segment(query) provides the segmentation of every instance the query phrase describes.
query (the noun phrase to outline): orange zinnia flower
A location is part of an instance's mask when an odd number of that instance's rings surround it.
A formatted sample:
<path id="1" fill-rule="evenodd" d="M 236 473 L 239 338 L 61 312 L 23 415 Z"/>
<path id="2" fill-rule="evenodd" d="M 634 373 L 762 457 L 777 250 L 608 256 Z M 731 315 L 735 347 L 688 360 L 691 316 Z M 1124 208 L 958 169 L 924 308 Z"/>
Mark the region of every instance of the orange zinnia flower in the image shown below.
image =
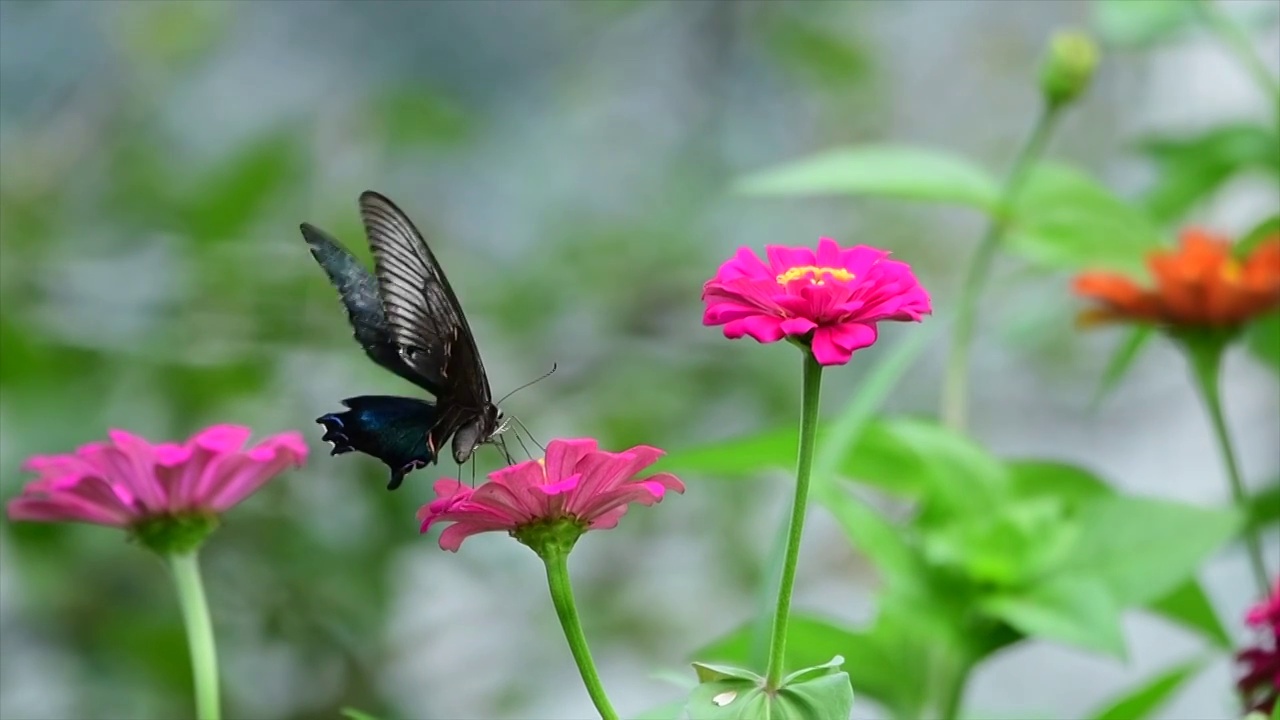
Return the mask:
<path id="1" fill-rule="evenodd" d="M 1078 295 L 1098 301 L 1102 306 L 1082 313 L 1081 321 L 1086 324 L 1110 321 L 1132 321 L 1179 327 L 1233 328 L 1280 304 L 1280 234 L 1266 238 L 1244 259 L 1235 258 L 1230 240 L 1199 229 L 1190 229 L 1182 233 L 1178 249 L 1154 251 L 1148 258 L 1148 264 L 1155 281 L 1155 288 L 1143 288 L 1124 275 L 1102 271 L 1085 272 L 1075 277 L 1074 290 Z"/>

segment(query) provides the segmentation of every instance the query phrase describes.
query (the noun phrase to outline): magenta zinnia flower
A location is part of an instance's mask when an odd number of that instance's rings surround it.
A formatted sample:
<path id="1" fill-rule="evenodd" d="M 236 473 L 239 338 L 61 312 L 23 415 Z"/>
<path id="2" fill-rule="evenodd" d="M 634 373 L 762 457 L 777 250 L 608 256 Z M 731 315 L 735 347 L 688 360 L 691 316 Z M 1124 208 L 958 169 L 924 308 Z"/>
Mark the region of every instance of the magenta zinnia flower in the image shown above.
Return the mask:
<path id="1" fill-rule="evenodd" d="M 1237 658 L 1244 671 L 1236 684 L 1243 698 L 1247 711 L 1259 711 L 1269 716 L 1275 707 L 1280 696 L 1280 580 L 1278 580 L 1269 598 L 1263 600 L 1249 610 L 1246 616 L 1246 624 L 1260 631 L 1260 638 L 1257 644 L 1238 653 Z"/>
<path id="2" fill-rule="evenodd" d="M 109 441 L 86 444 L 71 454 L 31 457 L 23 468 L 39 475 L 6 507 L 10 520 L 54 522 L 82 522 L 136 529 L 151 520 L 216 515 L 235 505 L 285 469 L 302 465 L 308 453 L 300 433 L 288 432 L 273 436 L 246 450 L 243 446 L 252 434 L 248 428 L 230 425 L 215 425 L 196 434 L 184 444 L 164 443 L 156 445 L 122 430 L 109 431 Z"/>
<path id="3" fill-rule="evenodd" d="M 846 364 L 854 351 L 873 345 L 877 338 L 877 323 L 885 320 L 918 321 L 931 312 L 930 298 L 914 276 L 908 263 L 888 259 L 889 252 L 865 246 L 843 249 L 831 238 L 821 238 L 816 253 L 810 248 L 766 247 L 767 265 L 749 248 L 740 248 L 703 287 L 704 325 L 724 325 L 724 336 L 733 339 L 748 335 L 765 344 L 789 336 L 810 346 L 816 360 L 823 365 Z"/>
<path id="4" fill-rule="evenodd" d="M 615 527 L 630 504 L 651 505 L 660 501 L 667 490 L 684 491 L 681 481 L 667 472 L 639 478 L 635 475 L 665 454 L 656 448 L 641 445 L 619 453 L 598 450 L 597 441 L 589 439 L 551 440 L 544 459 L 526 461 L 491 473 L 489 481 L 474 489 L 454 479 L 441 479 L 433 486 L 438 498 L 419 511 L 422 533 L 438 522 L 452 522 L 439 539 L 441 548 L 456 552 L 465 538 L 480 532 L 505 531 L 532 546 L 526 532 L 563 524 L 580 532 Z"/>

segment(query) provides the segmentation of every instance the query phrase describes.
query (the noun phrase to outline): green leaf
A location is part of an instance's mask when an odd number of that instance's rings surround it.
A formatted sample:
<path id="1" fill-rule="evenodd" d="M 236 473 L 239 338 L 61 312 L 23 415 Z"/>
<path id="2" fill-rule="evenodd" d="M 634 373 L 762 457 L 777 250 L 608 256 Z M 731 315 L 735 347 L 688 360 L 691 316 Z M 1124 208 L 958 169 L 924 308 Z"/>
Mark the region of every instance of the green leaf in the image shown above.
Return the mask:
<path id="1" fill-rule="evenodd" d="M 1041 460 L 1016 460 L 1007 463 L 1013 496 L 1017 498 L 1051 497 L 1061 501 L 1069 511 L 1074 512 L 1088 502 L 1115 494 L 1110 486 L 1088 470 L 1063 463 Z"/>
<path id="2" fill-rule="evenodd" d="M 992 588 L 1020 587 L 1052 568 L 1071 545 L 1076 527 L 1064 520 L 1064 504 L 1053 497 L 994 504 L 989 512 L 964 516 L 925 530 L 922 546 L 930 565 L 955 571 L 973 585 Z"/>
<path id="3" fill-rule="evenodd" d="M 690 694 L 684 709 L 689 720 L 758 720 L 772 718 L 768 695 L 754 682 L 736 679 L 710 681 L 698 685 Z"/>
<path id="4" fill-rule="evenodd" d="M 853 546 L 866 555 L 883 576 L 884 583 L 889 586 L 920 587 L 925 570 L 919 558 L 900 530 L 864 501 L 852 494 L 850 489 L 834 486 L 823 485 L 815 487 L 814 498 L 833 515 Z"/>
<path id="5" fill-rule="evenodd" d="M 763 688 L 763 679 L 752 680 L 720 676 L 706 680 L 691 692 L 685 709 L 691 720 L 812 720 L 817 719 L 846 720 L 852 711 L 853 692 L 848 675 L 838 669 L 843 659 L 837 656 L 833 661 L 792 674 L 775 693 L 768 693 Z"/>
<path id="6" fill-rule="evenodd" d="M 1103 41 L 1109 45 L 1120 48 L 1139 48 L 1167 41 L 1174 38 L 1195 21 L 1195 6 L 1183 0 L 1096 0 L 1093 4 L 1093 24 Z"/>
<path id="7" fill-rule="evenodd" d="M 820 24 L 810 19 L 787 15 L 776 18 L 767 28 L 767 47 L 779 60 L 783 66 L 821 85 L 847 92 L 851 84 L 867 76 L 870 62 L 867 52 L 839 33 L 840 27 Z"/>
<path id="8" fill-rule="evenodd" d="M 1204 661 L 1196 660 L 1180 664 L 1153 676 L 1145 680 L 1089 715 L 1090 720 L 1145 720 L 1155 715 L 1185 683 L 1199 673 L 1204 666 Z"/>
<path id="9" fill-rule="evenodd" d="M 843 657 L 837 654 L 825 663 L 804 668 L 793 672 L 785 676 L 781 683 L 783 687 L 803 683 L 821 677 L 839 673 L 841 667 L 845 661 Z"/>
<path id="10" fill-rule="evenodd" d="M 1220 649 L 1229 650 L 1232 645 L 1232 640 L 1198 581 L 1190 579 L 1163 596 L 1147 604 L 1148 610 L 1186 628 L 1196 632 Z"/>
<path id="11" fill-rule="evenodd" d="M 1143 325 L 1139 325 L 1130 329 L 1123 343 L 1116 349 L 1103 373 L 1102 378 L 1091 401 L 1091 406 L 1096 409 L 1103 399 L 1119 384 L 1147 344 L 1155 336 L 1154 327 Z"/>
<path id="12" fill-rule="evenodd" d="M 1070 270 L 1105 269 L 1134 273 L 1144 271 L 1146 252 L 1165 243 L 1162 235 L 1149 217 L 1079 170 L 1058 163 L 1042 163 L 1032 173 L 1025 188 L 1013 208 L 1010 231 L 1007 239 L 1008 249 L 1045 268 Z"/>
<path id="13" fill-rule="evenodd" d="M 1193 577 L 1198 567 L 1235 536 L 1243 520 L 1235 511 L 1203 508 L 1161 500 L 1132 497 L 1114 496 L 1097 498 L 1082 508 L 1080 515 L 1081 528 L 1075 544 L 1069 551 L 1060 571 L 1082 578 L 1092 577 L 1102 581 L 1122 607 L 1139 606 L 1159 598 Z"/>
<path id="14" fill-rule="evenodd" d="M 787 196 L 866 195 L 911 200 L 962 204 L 990 211 L 998 206 L 999 186 L 986 172 L 963 159 L 943 152 L 905 146 L 855 146 L 835 149 L 748 175 L 737 183 L 735 190 L 752 195 Z"/>
<path id="15" fill-rule="evenodd" d="M 989 616 L 1006 622 L 1027 635 L 1061 642 L 1123 658 L 1126 651 L 1120 625 L 1120 609 L 1102 581 L 1083 578 L 1057 578 L 1031 587 L 1021 592 L 990 596 L 980 601 L 979 607 Z"/>
<path id="16" fill-rule="evenodd" d="M 1280 375 L 1280 309 L 1267 314 L 1255 320 L 1248 326 L 1246 336 L 1246 344 L 1253 355 L 1276 373 Z"/>
<path id="17" fill-rule="evenodd" d="M 1178 222 L 1197 205 L 1207 200 L 1230 180 L 1245 172 L 1260 171 L 1272 177 L 1272 181 L 1280 179 L 1280 141 L 1274 128 L 1251 123 L 1215 127 L 1200 134 L 1188 137 L 1156 137 L 1143 140 L 1137 148 L 1157 164 L 1156 184 L 1144 195 L 1143 202 L 1154 218 L 1163 223 Z"/>
<path id="18" fill-rule="evenodd" d="M 1270 525 L 1280 523 L 1280 476 L 1271 480 L 1267 485 L 1249 498 L 1247 526 L 1252 529 L 1263 529 Z"/>
<path id="19" fill-rule="evenodd" d="M 752 671 L 728 665 L 696 662 L 691 663 L 700 684 L 722 680 L 746 680 L 754 683 L 764 679 Z"/>
<path id="20" fill-rule="evenodd" d="M 346 707 L 341 710 L 342 715 L 351 720 L 378 720 L 380 719 L 373 715 L 354 708 Z"/>
<path id="21" fill-rule="evenodd" d="M 370 108 L 380 125 L 382 134 L 393 147 L 446 145 L 460 142 L 468 138 L 472 131 L 474 120 L 458 107 L 441 96 L 411 86 L 388 91 L 373 101 Z"/>
<path id="22" fill-rule="evenodd" d="M 795 463 L 797 448 L 797 432 L 794 427 L 769 430 L 765 432 L 686 449 L 673 451 L 661 460 L 658 467 L 663 470 L 676 470 L 687 473 L 703 473 L 711 476 L 726 477 L 752 476 L 771 468 L 791 468 Z M 822 443 L 823 435 L 820 429 L 817 442 Z"/>

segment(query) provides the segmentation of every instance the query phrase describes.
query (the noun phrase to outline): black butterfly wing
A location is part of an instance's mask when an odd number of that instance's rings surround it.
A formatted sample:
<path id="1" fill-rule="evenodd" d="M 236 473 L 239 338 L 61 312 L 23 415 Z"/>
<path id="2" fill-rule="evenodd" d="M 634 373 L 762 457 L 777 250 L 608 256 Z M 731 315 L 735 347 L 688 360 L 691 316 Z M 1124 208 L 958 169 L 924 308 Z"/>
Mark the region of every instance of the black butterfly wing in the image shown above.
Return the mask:
<path id="1" fill-rule="evenodd" d="M 304 222 L 300 228 L 312 254 L 339 293 L 357 341 L 374 362 L 435 395 L 439 395 L 441 390 L 438 380 L 418 373 L 404 360 L 386 316 L 378 289 L 378 280 L 360 261 L 327 232 Z"/>
<path id="2" fill-rule="evenodd" d="M 439 400 L 463 411 L 462 417 L 452 423 L 455 413 L 442 411 L 441 427 L 434 434 L 441 442 L 472 418 L 466 416 L 484 412 L 492 405 L 492 395 L 475 340 L 451 286 L 422 236 L 405 214 L 388 199 L 375 192 L 367 191 L 360 196 L 361 213 L 374 259 L 376 276 L 387 327 L 404 363 L 417 374 L 440 387 Z"/>
<path id="3" fill-rule="evenodd" d="M 395 490 L 408 472 L 434 462 L 437 456 L 427 437 L 440 418 L 436 405 L 421 400 L 390 396 L 361 396 L 345 399 L 342 404 L 349 409 L 340 413 L 329 413 L 316 420 L 326 428 L 322 440 L 333 443 L 332 455 L 358 451 L 380 459 L 390 468 L 392 474 L 387 489 Z"/>

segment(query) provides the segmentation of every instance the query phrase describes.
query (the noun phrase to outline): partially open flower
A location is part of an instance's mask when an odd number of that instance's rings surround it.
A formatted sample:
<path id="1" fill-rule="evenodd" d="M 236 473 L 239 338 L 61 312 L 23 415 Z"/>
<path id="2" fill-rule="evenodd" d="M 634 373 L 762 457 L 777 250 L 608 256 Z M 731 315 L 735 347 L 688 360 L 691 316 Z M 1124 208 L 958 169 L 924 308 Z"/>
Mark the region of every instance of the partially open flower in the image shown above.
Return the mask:
<path id="1" fill-rule="evenodd" d="M 788 336 L 810 347 L 816 360 L 823 365 L 846 364 L 854 351 L 873 345 L 877 338 L 877 323 L 884 320 L 918 321 L 931 312 L 930 298 L 914 276 L 908 264 L 888 258 L 889 252 L 865 246 L 841 248 L 833 239 L 821 238 L 817 249 L 767 246 L 767 264 L 749 248 L 740 248 L 703 287 L 704 325 L 724 325 L 724 336 L 733 339 L 748 335 L 763 343 L 774 342 Z"/>
<path id="2" fill-rule="evenodd" d="M 235 505 L 285 469 L 302 465 L 308 452 L 300 433 L 288 432 L 268 438 L 250 449 L 242 449 L 252 432 L 246 427 L 219 425 L 202 430 L 184 444 L 165 443 L 154 445 L 142 438 L 120 430 L 109 431 L 109 441 L 90 443 L 70 454 L 31 457 L 23 467 L 39 476 L 25 486 L 21 495 L 7 503 L 7 515 L 12 520 L 52 522 L 82 522 L 128 528 L 149 545 L 197 542 L 211 528 L 216 516 Z"/>
<path id="3" fill-rule="evenodd" d="M 1196 229 L 1182 233 L 1178 249 L 1154 251 L 1147 260 L 1155 287 L 1145 288 L 1119 273 L 1098 271 L 1081 273 L 1073 282 L 1076 294 L 1098 302 L 1100 306 L 1081 315 L 1084 324 L 1112 321 L 1124 321 L 1148 323 L 1179 329 L 1200 328 L 1231 329 L 1280 305 L 1280 235 L 1263 240 L 1244 260 L 1234 257 L 1230 240 Z"/>
<path id="4" fill-rule="evenodd" d="M 1270 716 L 1280 696 L 1280 580 L 1272 590 L 1270 597 L 1261 601 L 1248 611 L 1245 623 L 1259 631 L 1260 638 L 1257 644 L 1237 654 L 1237 659 L 1243 670 L 1237 685 L 1248 711 L 1258 711 Z"/>
<path id="5" fill-rule="evenodd" d="M 547 543 L 571 544 L 586 530 L 614 528 L 631 503 L 650 505 L 660 501 L 668 489 L 683 493 L 684 486 L 675 476 L 665 472 L 639 478 L 635 476 L 662 456 L 662 450 L 642 445 L 617 453 L 599 450 L 597 441 L 589 439 L 551 440 L 545 459 L 527 461 L 490 473 L 489 481 L 474 489 L 454 479 L 441 479 L 434 485 L 437 499 L 419 511 L 422 533 L 438 522 L 453 522 L 440 536 L 440 547 L 456 552 L 465 538 L 483 532 L 504 531 L 530 546 L 541 555 Z"/>

